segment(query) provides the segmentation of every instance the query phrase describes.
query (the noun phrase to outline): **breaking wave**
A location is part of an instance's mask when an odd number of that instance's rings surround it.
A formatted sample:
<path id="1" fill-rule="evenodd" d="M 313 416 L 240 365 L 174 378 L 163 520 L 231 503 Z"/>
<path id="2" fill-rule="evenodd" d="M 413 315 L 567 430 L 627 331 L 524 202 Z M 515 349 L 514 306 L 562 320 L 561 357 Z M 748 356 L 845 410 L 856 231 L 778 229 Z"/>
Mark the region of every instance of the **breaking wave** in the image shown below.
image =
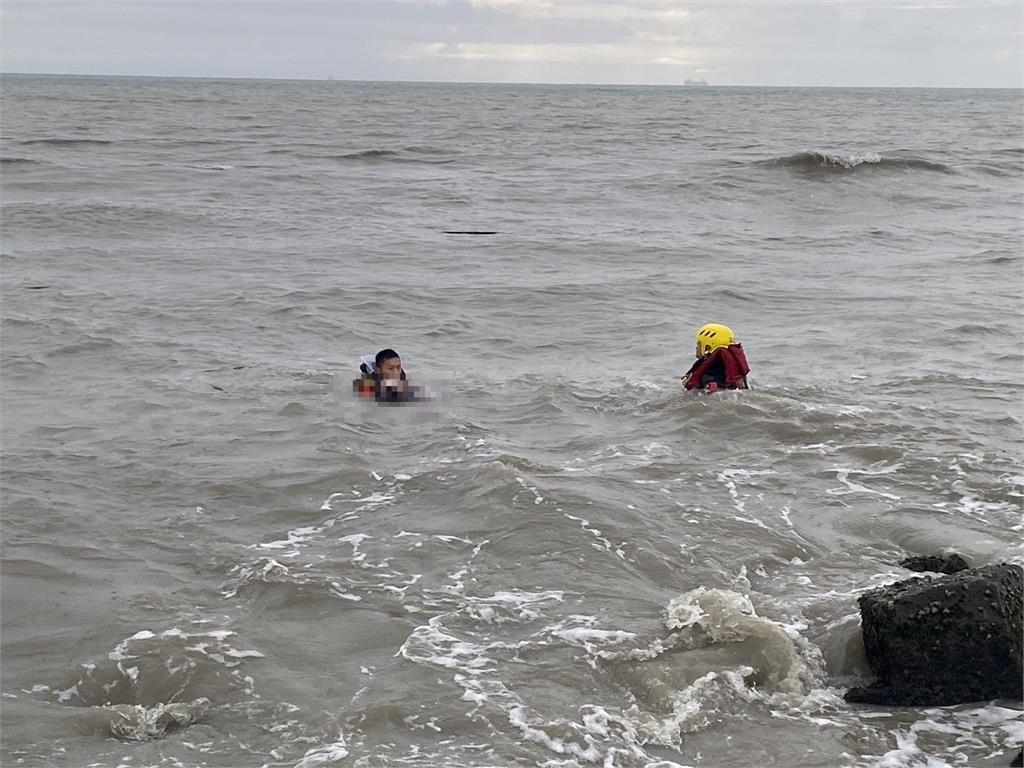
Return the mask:
<path id="1" fill-rule="evenodd" d="M 758 686 L 783 693 L 805 694 L 820 669 L 816 672 L 801 653 L 800 645 L 807 654 L 809 647 L 796 630 L 758 616 L 748 597 L 733 591 L 699 587 L 673 599 L 667 606 L 665 624 L 670 629 L 690 629 L 699 631 L 712 644 L 751 641 L 751 649 L 755 652 L 747 662 L 753 664 L 752 673 L 743 677 Z"/>
<path id="2" fill-rule="evenodd" d="M 950 172 L 949 166 L 922 158 L 910 156 L 894 156 L 886 157 L 874 152 L 844 154 L 818 150 L 809 150 L 786 156 L 759 161 L 755 164 L 764 167 L 781 167 L 810 172 L 823 170 L 841 172 L 852 171 L 861 167 L 871 167 L 879 169 L 901 169 Z"/>
<path id="3" fill-rule="evenodd" d="M 100 731 L 119 739 L 130 741 L 146 741 L 160 738 L 169 732 L 187 727 L 204 719 L 210 708 L 210 700 L 201 697 L 189 703 L 180 702 L 156 705 L 151 707 L 123 704 L 104 706 L 91 709 L 77 718 L 77 728 L 84 733 Z"/>

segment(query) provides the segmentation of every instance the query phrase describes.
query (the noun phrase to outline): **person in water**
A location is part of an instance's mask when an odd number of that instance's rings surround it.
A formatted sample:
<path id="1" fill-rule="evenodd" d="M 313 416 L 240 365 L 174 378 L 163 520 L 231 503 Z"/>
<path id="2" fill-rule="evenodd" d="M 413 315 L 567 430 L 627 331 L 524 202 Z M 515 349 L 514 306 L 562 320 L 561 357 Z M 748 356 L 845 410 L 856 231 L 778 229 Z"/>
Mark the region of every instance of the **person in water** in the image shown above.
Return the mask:
<path id="1" fill-rule="evenodd" d="M 750 370 L 741 345 L 736 342 L 733 331 L 725 325 L 710 323 L 701 327 L 696 334 L 696 360 L 682 379 L 683 389 L 710 392 L 714 392 L 723 389 L 748 389 L 746 377 Z"/>
<path id="2" fill-rule="evenodd" d="M 396 351 L 389 347 L 378 352 L 376 356 L 364 356 L 360 366 L 361 377 L 353 381 L 353 391 L 360 396 L 373 396 L 377 402 L 390 403 L 408 402 L 418 399 L 416 388 L 409 385 L 400 357 Z"/>

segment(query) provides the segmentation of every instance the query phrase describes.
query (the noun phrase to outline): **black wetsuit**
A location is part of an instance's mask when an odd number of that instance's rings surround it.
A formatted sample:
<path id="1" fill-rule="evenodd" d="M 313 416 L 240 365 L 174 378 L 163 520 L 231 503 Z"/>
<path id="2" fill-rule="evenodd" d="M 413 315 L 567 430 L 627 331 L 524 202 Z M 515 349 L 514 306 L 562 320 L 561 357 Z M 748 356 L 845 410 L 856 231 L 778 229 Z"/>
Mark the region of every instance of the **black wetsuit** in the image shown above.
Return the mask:
<path id="1" fill-rule="evenodd" d="M 726 374 L 724 362 L 719 358 L 712 362 L 708 369 L 703 373 L 697 388 L 704 389 L 709 383 L 716 382 L 719 388 L 724 388 L 726 381 Z M 703 362 L 704 358 L 698 358 L 684 376 L 684 380 Z"/>

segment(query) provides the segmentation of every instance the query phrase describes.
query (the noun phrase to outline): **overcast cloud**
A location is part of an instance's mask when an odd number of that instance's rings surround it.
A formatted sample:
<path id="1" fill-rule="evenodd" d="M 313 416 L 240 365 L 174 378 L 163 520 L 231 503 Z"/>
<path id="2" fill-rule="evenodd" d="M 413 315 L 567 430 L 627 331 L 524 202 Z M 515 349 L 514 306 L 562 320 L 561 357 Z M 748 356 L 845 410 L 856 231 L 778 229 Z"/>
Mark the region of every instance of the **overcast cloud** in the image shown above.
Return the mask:
<path id="1" fill-rule="evenodd" d="M 1024 3 L 1020 0 L 893 0 L 729 0 L 710 2 L 655 0 L 342 0 L 315 2 L 280 2 L 273 0 L 164 2 L 157 0 L 118 2 L 3 0 L 0 9 L 2 71 L 87 74 L 389 80 L 676 84 L 692 78 L 724 85 L 1023 87 L 1024 77 Z"/>

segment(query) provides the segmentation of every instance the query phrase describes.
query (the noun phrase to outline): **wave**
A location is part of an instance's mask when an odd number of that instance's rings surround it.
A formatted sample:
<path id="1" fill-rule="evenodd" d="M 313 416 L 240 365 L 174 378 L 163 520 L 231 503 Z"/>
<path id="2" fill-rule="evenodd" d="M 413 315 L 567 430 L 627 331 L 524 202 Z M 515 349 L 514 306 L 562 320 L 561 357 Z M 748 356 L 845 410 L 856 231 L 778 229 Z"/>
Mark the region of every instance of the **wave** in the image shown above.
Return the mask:
<path id="1" fill-rule="evenodd" d="M 946 333 L 972 337 L 975 336 L 992 336 L 1001 337 L 1005 335 L 1005 330 L 991 325 L 976 323 L 963 323 L 952 328 Z"/>
<path id="2" fill-rule="evenodd" d="M 150 227 L 165 223 L 195 221 L 184 214 L 155 207 L 144 207 L 139 205 L 111 203 L 96 201 L 87 201 L 78 203 L 50 202 L 22 202 L 5 205 L 5 213 L 9 221 L 15 221 L 21 224 L 46 226 L 59 228 L 84 226 L 89 228 L 120 227 L 131 225 Z"/>
<path id="3" fill-rule="evenodd" d="M 400 152 L 394 150 L 374 149 L 370 149 L 351 153 L 348 153 L 338 156 L 338 159 L 355 160 L 374 160 L 391 158 L 400 156 Z"/>
<path id="4" fill-rule="evenodd" d="M 96 139 L 53 138 L 47 138 L 43 139 L 34 139 L 24 140 L 18 143 L 25 145 L 73 146 L 88 146 L 92 145 L 99 146 L 110 145 L 114 143 L 110 140 Z"/>
<path id="5" fill-rule="evenodd" d="M 1020 173 L 1019 169 L 1000 167 L 1002 166 L 984 165 L 974 166 L 975 171 L 981 174 L 994 177 L 1017 177 Z"/>
<path id="6" fill-rule="evenodd" d="M 447 164 L 453 162 L 453 157 L 433 157 L 442 154 L 442 151 L 430 148 L 412 146 L 401 150 L 380 149 L 375 148 L 334 156 L 334 159 L 346 162 L 393 162 L 435 164 Z M 409 155 L 419 155 L 418 157 Z"/>
<path id="7" fill-rule="evenodd" d="M 1024 148 L 1004 148 L 1002 149 L 994 149 L 984 152 L 976 165 L 972 166 L 972 170 L 991 176 L 1018 176 L 1024 168 Z"/>
<path id="8" fill-rule="evenodd" d="M 126 741 L 146 741 L 159 738 L 172 731 L 184 728 L 204 720 L 210 710 L 211 702 L 203 696 L 189 703 L 177 702 L 146 707 L 141 705 L 118 704 L 97 707 L 79 716 L 76 724 L 80 732 L 89 733 L 98 731 Z"/>
<path id="9" fill-rule="evenodd" d="M 26 158 L 16 157 L 4 156 L 0 158 L 0 163 L 7 165 L 8 164 L 12 165 L 19 164 L 17 165 L 39 164 L 39 161 Z"/>
<path id="10" fill-rule="evenodd" d="M 63 356 L 98 351 L 116 347 L 122 346 L 119 342 L 110 337 L 106 337 L 94 336 L 86 334 L 80 339 L 68 344 L 62 346 L 46 353 L 47 357 Z"/>
<path id="11" fill-rule="evenodd" d="M 810 172 L 821 171 L 849 172 L 862 167 L 871 167 L 879 169 L 903 169 L 942 172 L 950 172 L 949 166 L 922 158 L 910 156 L 894 156 L 886 157 L 874 152 L 847 155 L 819 150 L 809 150 L 790 155 L 755 162 L 755 165 L 766 167 L 781 167 Z"/>
<path id="12" fill-rule="evenodd" d="M 734 591 L 699 587 L 672 599 L 666 609 L 665 624 L 669 630 L 695 629 L 711 644 L 752 641 L 751 655 L 745 659 L 752 669 L 743 677 L 749 677 L 761 688 L 792 694 L 805 694 L 815 679 L 821 676 L 821 663 L 816 650 L 792 629 L 757 615 L 748 597 Z"/>
<path id="13" fill-rule="evenodd" d="M 966 254 L 962 254 L 954 258 L 954 261 L 962 262 L 996 264 L 1014 264 L 1020 260 L 1021 256 L 1009 250 L 995 249 L 991 248 Z"/>
<path id="14" fill-rule="evenodd" d="M 405 152 L 428 155 L 447 155 L 449 154 L 448 150 L 442 148 L 429 146 L 430 145 L 411 145 L 404 148 Z"/>
<path id="15" fill-rule="evenodd" d="M 624 748 L 641 757 L 649 744 L 678 749 L 686 735 L 698 732 L 754 703 L 776 707 L 816 709 L 823 698 L 836 702 L 814 687 L 824 675 L 820 653 L 793 628 L 757 615 L 747 597 L 737 592 L 699 587 L 672 600 L 666 608 L 663 627 L 670 635 L 653 636 L 626 630 L 601 628 L 595 617 L 575 614 L 545 628 L 547 643 L 558 642 L 585 652 L 588 663 L 610 683 L 628 693 L 632 705 L 627 709 L 597 707 L 582 709 L 582 722 L 563 718 L 549 719 L 520 698 L 499 702 L 491 695 L 492 704 L 505 704 L 509 722 L 518 728 L 524 741 L 536 742 L 560 754 L 572 754 L 598 764 L 603 753 Z M 475 675 L 486 674 L 485 665 L 495 659 L 490 647 L 465 642 L 435 621 L 411 634 L 401 652 L 408 659 L 452 666 L 455 662 Z M 469 683 L 466 698 L 478 702 L 487 700 L 490 688 Z"/>

